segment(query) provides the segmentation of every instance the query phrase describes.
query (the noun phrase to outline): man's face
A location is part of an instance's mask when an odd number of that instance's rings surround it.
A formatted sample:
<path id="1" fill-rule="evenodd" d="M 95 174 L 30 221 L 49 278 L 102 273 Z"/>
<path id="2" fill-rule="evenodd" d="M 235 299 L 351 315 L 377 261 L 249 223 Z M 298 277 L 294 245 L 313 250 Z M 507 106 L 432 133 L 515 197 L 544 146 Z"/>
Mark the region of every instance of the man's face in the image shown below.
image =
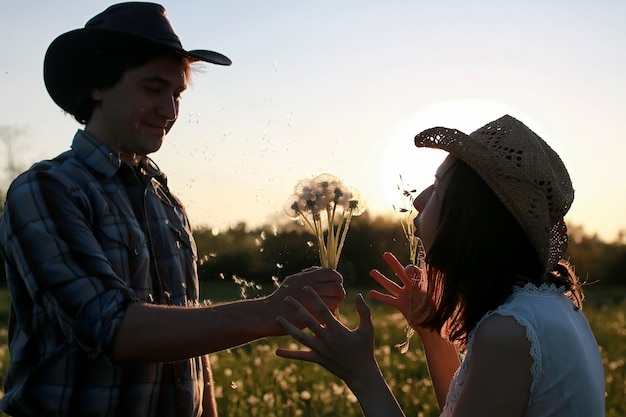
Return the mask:
<path id="1" fill-rule="evenodd" d="M 187 86 L 186 63 L 178 62 L 170 57 L 164 56 L 152 60 L 140 67 L 126 71 L 119 82 L 113 87 L 105 89 L 94 89 L 91 96 L 100 103 L 95 107 L 92 117 L 85 128 L 113 150 L 120 153 L 127 162 L 132 162 L 136 156 L 142 156 L 157 151 L 161 146 L 166 135 L 178 117 L 180 96 Z"/>

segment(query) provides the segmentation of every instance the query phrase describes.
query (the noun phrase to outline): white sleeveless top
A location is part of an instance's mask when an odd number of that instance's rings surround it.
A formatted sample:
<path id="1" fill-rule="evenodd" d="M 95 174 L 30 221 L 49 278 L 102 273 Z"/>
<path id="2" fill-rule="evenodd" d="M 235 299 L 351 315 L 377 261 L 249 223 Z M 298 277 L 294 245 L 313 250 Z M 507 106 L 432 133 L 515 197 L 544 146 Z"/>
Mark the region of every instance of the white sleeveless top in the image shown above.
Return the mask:
<path id="1" fill-rule="evenodd" d="M 483 317 L 469 335 L 465 357 L 451 382 L 442 416 L 447 417 L 451 416 L 462 390 L 471 358 L 472 347 L 476 330 L 485 319 L 495 314 L 512 317 L 526 329 L 526 336 L 531 344 L 530 352 L 533 362 L 531 367 L 532 381 L 530 395 L 524 417 L 605 417 L 605 388 L 603 367 L 599 348 L 586 319 L 581 310 L 576 310 L 573 304 L 563 293 L 563 288 L 544 284 L 540 288 L 528 283 L 524 288 L 517 288 L 505 303 Z"/>

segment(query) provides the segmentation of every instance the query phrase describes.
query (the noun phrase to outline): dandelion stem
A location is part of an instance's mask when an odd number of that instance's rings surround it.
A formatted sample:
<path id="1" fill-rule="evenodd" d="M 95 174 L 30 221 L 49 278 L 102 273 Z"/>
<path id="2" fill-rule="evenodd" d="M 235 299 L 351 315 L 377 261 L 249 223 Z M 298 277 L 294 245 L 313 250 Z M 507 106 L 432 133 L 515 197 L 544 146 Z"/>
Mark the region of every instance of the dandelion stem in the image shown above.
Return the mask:
<path id="1" fill-rule="evenodd" d="M 347 213 L 344 226 L 343 229 L 343 233 L 342 233 L 340 242 L 337 251 L 337 253 L 336 257 L 338 260 L 340 256 L 342 251 L 347 233 L 352 217 L 352 209 L 350 209 Z"/>

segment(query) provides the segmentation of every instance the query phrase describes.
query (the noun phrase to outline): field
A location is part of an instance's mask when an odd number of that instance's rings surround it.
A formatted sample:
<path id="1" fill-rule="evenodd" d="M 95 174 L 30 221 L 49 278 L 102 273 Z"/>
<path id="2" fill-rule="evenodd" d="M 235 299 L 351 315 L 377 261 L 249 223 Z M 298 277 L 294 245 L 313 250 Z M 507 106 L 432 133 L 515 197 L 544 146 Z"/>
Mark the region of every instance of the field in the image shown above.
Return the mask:
<path id="1" fill-rule="evenodd" d="M 356 400 L 341 381 L 314 364 L 290 361 L 274 356 L 276 347 L 289 347 L 294 341 L 287 337 L 264 339 L 250 344 L 213 355 L 212 360 L 218 405 L 221 417 L 262 416 L 266 417 L 299 416 L 310 417 L 333 416 L 361 416 L 360 410 Z M 402 354 L 393 346 L 404 340 L 404 322 L 399 314 L 378 303 L 370 302 L 376 330 L 377 357 L 382 370 L 407 416 L 439 416 L 419 341 L 413 337 L 409 352 Z M 623 400 L 626 395 L 626 289 L 612 290 L 597 289 L 587 292 L 588 298 L 584 309 L 600 345 L 606 373 L 607 417 L 623 417 L 626 413 L 626 404 Z M 6 320 L 9 297 L 5 289 L 0 291 L 0 377 L 1 381 L 8 365 Z M 352 328 L 357 320 L 352 303 L 355 293 L 351 291 L 341 310 L 342 320 Z M 230 300 L 240 297 L 236 289 L 221 288 L 220 296 Z"/>

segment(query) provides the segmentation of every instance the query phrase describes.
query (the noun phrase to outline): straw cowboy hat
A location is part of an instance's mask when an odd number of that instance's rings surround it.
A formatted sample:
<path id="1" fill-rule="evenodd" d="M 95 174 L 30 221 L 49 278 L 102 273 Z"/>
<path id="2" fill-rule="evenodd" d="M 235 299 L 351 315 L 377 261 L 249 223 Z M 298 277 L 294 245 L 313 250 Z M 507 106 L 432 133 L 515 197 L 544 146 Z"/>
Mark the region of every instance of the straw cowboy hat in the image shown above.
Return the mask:
<path id="1" fill-rule="evenodd" d="M 567 248 L 568 238 L 564 217 L 573 202 L 574 192 L 568 172 L 558 155 L 540 137 L 524 124 L 511 116 L 505 115 L 468 135 L 458 130 L 441 127 L 430 128 L 415 136 L 415 146 L 443 149 L 466 163 L 477 172 L 521 225 L 538 253 L 547 272 L 562 258 Z"/>
<path id="2" fill-rule="evenodd" d="M 206 50 L 185 50 L 166 16 L 166 10 L 160 5 L 152 3 L 128 2 L 111 6 L 88 21 L 84 27 L 62 34 L 51 43 L 46 53 L 44 61 L 44 79 L 47 90 L 54 102 L 67 112 L 72 113 L 73 102 L 78 85 L 75 80 L 77 71 L 83 68 L 85 59 L 94 54 L 102 47 L 108 45 L 135 43 L 156 46 L 187 57 L 191 61 L 201 61 L 221 65 L 231 65 L 231 59 L 217 52 Z"/>

